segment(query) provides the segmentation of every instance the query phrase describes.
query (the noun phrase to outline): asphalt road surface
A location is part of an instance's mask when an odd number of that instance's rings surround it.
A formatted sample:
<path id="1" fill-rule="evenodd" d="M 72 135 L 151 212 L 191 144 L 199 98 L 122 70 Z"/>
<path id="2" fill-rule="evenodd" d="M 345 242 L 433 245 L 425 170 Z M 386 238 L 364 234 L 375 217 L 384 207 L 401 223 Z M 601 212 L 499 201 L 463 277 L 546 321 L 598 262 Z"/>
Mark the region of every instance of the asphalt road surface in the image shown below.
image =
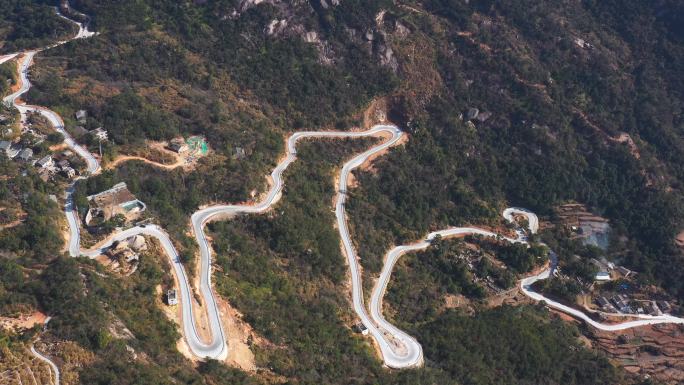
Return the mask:
<path id="1" fill-rule="evenodd" d="M 193 354 L 203 358 L 223 359 L 227 357 L 228 347 L 211 283 L 211 248 L 203 228 L 208 221 L 226 218 L 239 214 L 258 214 L 268 210 L 280 199 L 284 183 L 282 175 L 289 165 L 296 160 L 296 145 L 299 140 L 309 138 L 352 138 L 389 135 L 389 139 L 354 157 L 345 163 L 341 171 L 335 205 L 336 220 L 351 276 L 353 309 L 379 346 L 385 365 L 394 368 L 405 368 L 419 366 L 423 364 L 423 353 L 421 345 L 412 337 L 385 320 L 382 314 L 382 300 L 395 263 L 403 254 L 427 248 L 436 236 L 445 237 L 472 234 L 502 238 L 512 242 L 527 243 L 523 230 L 518 229 L 518 238 L 506 238 L 494 233 L 474 227 L 455 227 L 431 233 L 423 240 L 414 244 L 395 247 L 387 253 L 384 266 L 372 293 L 369 312 L 364 304 L 363 289 L 358 256 L 353 246 L 345 213 L 347 182 L 350 173 L 374 155 L 397 143 L 404 134 L 397 127 L 389 125 L 378 125 L 366 131 L 356 132 L 309 131 L 295 133 L 288 139 L 286 156 L 270 174 L 271 187 L 262 201 L 253 204 L 239 205 L 217 205 L 200 209 L 191 216 L 192 225 L 200 250 L 200 293 L 203 298 L 211 332 L 211 341 L 205 342 L 200 338 L 193 315 L 192 292 L 185 270 L 171 240 L 164 230 L 155 225 L 130 228 L 119 232 L 110 237 L 105 245 L 95 250 L 80 250 L 79 221 L 73 202 L 74 184 L 70 185 L 65 194 L 65 214 L 70 228 L 69 253 L 73 256 L 85 255 L 92 258 L 101 254 L 116 241 L 140 234 L 158 239 L 171 263 L 179 283 L 182 312 L 183 334 Z M 1 56 L 0 63 L 10 60 L 22 54 L 20 69 L 21 88 L 3 99 L 5 104 L 16 106 L 25 122 L 27 112 L 34 111 L 44 115 L 59 133 L 63 135 L 66 145 L 85 160 L 89 175 L 97 174 L 100 170 L 99 162 L 87 149 L 79 145 L 66 131 L 61 116 L 46 108 L 19 103 L 19 98 L 29 90 L 31 85 L 28 75 L 28 70 L 36 53 L 68 42 L 62 41 L 42 49 Z M 684 319 L 667 315 L 659 316 L 639 315 L 638 319 L 618 324 L 604 324 L 596 322 L 584 313 L 551 300 L 530 289 L 533 282 L 550 277 L 556 265 L 555 253 L 551 252 L 551 263 L 549 269 L 536 275 L 521 280 L 521 290 L 532 299 L 545 302 L 547 306 L 564 312 L 582 320 L 601 330 L 621 330 L 633 327 L 658 323 L 684 323 Z M 526 216 L 530 232 L 535 233 L 538 229 L 538 218 L 533 212 L 519 208 L 509 208 L 503 211 L 504 219 L 512 221 L 514 215 Z M 83 24 L 75 22 L 80 29 L 72 40 L 94 36 Z M 33 354 L 51 365 L 59 383 L 59 370 L 51 361 L 32 349 Z"/>

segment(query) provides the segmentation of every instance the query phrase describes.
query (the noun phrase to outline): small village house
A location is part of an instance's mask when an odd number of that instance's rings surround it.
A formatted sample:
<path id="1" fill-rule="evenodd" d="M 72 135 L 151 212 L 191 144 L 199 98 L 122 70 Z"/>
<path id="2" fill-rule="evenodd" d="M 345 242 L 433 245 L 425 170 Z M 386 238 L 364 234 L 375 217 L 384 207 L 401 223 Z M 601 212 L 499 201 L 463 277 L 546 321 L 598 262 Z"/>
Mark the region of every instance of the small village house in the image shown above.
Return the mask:
<path id="1" fill-rule="evenodd" d="M 169 149 L 179 154 L 186 153 L 189 149 L 189 147 L 183 138 L 176 138 L 172 140 L 171 141 L 169 145 Z"/>
<path id="2" fill-rule="evenodd" d="M 68 178 L 72 178 L 76 176 L 76 172 L 73 168 L 69 167 L 63 167 L 61 170 L 62 174 Z"/>
<path id="3" fill-rule="evenodd" d="M 358 322 L 360 323 L 355 324 L 352 328 L 354 332 L 359 333 L 363 335 L 367 335 L 369 334 L 369 330 L 368 329 L 362 322 Z"/>
<path id="4" fill-rule="evenodd" d="M 178 299 L 177 292 L 175 289 L 171 289 L 167 291 L 167 303 L 169 306 L 173 306 L 178 305 Z"/>
<path id="5" fill-rule="evenodd" d="M 87 116 L 87 112 L 84 110 L 79 110 L 75 113 L 75 117 L 81 124 L 85 123 Z"/>
<path id="6" fill-rule="evenodd" d="M 29 148 L 24 148 L 19 152 L 18 157 L 21 160 L 26 162 L 30 161 L 33 157 L 33 150 Z"/>
<path id="7" fill-rule="evenodd" d="M 47 155 L 36 162 L 36 166 L 44 169 L 53 167 L 54 163 L 53 159 L 51 155 Z"/>

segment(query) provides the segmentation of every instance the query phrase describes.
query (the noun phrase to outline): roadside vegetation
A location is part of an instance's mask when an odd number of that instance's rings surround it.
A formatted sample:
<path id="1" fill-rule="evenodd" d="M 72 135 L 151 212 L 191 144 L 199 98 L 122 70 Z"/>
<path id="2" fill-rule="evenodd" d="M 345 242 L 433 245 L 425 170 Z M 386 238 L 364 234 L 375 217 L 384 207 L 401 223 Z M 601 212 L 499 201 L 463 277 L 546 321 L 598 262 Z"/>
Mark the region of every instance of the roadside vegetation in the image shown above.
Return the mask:
<path id="1" fill-rule="evenodd" d="M 420 324 L 442 313 L 448 308 L 456 307 L 467 308 L 466 304 L 459 304 L 461 298 L 476 305 L 484 304 L 487 298 L 507 291 L 515 286 L 518 280 L 535 267 L 542 266 L 546 261 L 545 255 L 539 253 L 542 248 L 535 246 L 529 249 L 516 244 L 500 243 L 492 239 L 469 236 L 462 239 L 435 239 L 427 250 L 416 253 L 407 253 L 399 259 L 392 273 L 392 278 L 387 288 L 385 309 L 390 319 L 398 318 L 403 323 Z"/>
<path id="2" fill-rule="evenodd" d="M 56 202 L 52 201 L 48 196 L 54 192 L 55 187 L 42 181 L 33 170 L 24 173 L 20 164 L 7 158 L 4 154 L 0 154 L 0 183 L 0 246 L 4 256 L 3 261 L 10 264 L 19 263 L 28 266 L 34 263 L 44 263 L 60 253 L 63 243 L 59 227 L 54 225 L 61 223 L 62 213 Z"/>
<path id="3" fill-rule="evenodd" d="M 263 4 L 242 8 L 244 2 L 117 1 L 77 0 L 71 6 L 92 16 L 92 28 L 101 34 L 39 54 L 30 72 L 35 85 L 25 99 L 58 111 L 72 133 L 79 124 L 73 114 L 87 110 L 86 130 L 103 126 L 111 137 L 102 147 L 104 161 L 146 142 L 196 134 L 205 136 L 213 151 L 192 172 L 166 171 L 133 161 L 79 184 L 76 198 L 79 209 L 86 208 L 85 197 L 122 181 L 148 206 L 149 214 L 170 232 L 190 268 L 195 242 L 186 234 L 189 214 L 205 203 L 247 201 L 264 189 L 264 177 L 283 150 L 283 135 L 296 129 L 349 128 L 360 123 L 359 112 L 375 98 L 387 96 L 389 118 L 411 134 L 407 145 L 377 160 L 372 169 L 356 173 L 357 188 L 351 190 L 347 210 L 367 283 L 381 269 L 383 255 L 391 245 L 416 241 L 435 228 L 463 225 L 501 226 L 500 210 L 512 203 L 550 217 L 556 204 L 572 200 L 583 203 L 612 222 L 617 236 L 627 237 L 630 246 L 618 256 L 646 283 L 655 283 L 684 300 L 684 261 L 672 238 L 684 225 L 681 104 L 682 72 L 682 5 L 673 0 L 624 4 L 611 1 L 564 2 L 431 0 L 422 2 L 344 1 L 338 7 L 318 2 Z M 369 144 L 360 142 L 309 144 L 299 154 L 307 163 L 292 166 L 282 202 L 267 216 L 243 217 L 210 225 L 217 257 L 217 290 L 246 315 L 246 320 L 276 348 L 255 348 L 259 365 L 296 383 L 417 383 L 613 383 L 626 381 L 603 359 L 577 346 L 575 330 L 534 307 L 479 310 L 474 317 L 436 306 L 444 295 L 463 294 L 477 301 L 483 290 L 463 267 L 435 248 L 427 251 L 430 261 L 408 256 L 387 296 L 397 309 L 396 319 L 423 344 L 428 361 L 423 370 L 386 372 L 369 345 L 348 329 L 354 321 L 344 286 L 346 272 L 331 214 L 332 173 L 343 157 Z M 64 192 L 0 158 L 2 223 L 13 227 L 0 230 L 0 304 L 3 316 L 37 308 L 55 316 L 49 328 L 53 338 L 73 340 L 99 357 L 82 369 L 82 383 L 252 383 L 260 380 L 212 361 L 195 369 L 174 350 L 178 331 L 156 309 L 154 288 L 169 279 L 163 267 L 149 257 L 135 278 L 112 278 L 91 262 L 59 258 L 63 243 L 57 227 L 62 214 L 49 195 Z M 0 52 L 40 46 L 73 32 L 73 26 L 54 15 L 49 2 L 1 1 Z M 502 289 L 537 264 L 536 254 L 519 249 L 481 244 L 507 264 L 511 271 L 484 264 L 475 266 L 478 274 L 491 275 Z M 129 340 L 113 336 L 108 327 L 118 317 L 135 336 Z M 551 245 L 580 277 L 592 274 Z M 268 34 L 269 23 L 286 18 L 291 29 Z M 0 66 L 0 79 L 11 78 L 12 64 Z M 471 107 L 490 114 L 467 119 Z M 150 360 L 133 359 L 127 345 Z M 424 297 L 414 297 L 409 285 L 420 289 Z M 566 245 L 569 253 L 585 253 Z"/>
<path id="4" fill-rule="evenodd" d="M 487 311 L 472 317 L 449 311 L 443 314 L 435 302 L 425 305 L 419 302 L 439 295 L 431 290 L 424 292 L 415 286 L 435 282 L 431 288 L 441 293 L 463 293 L 469 296 L 483 296 L 484 289 L 475 283 L 464 265 L 450 257 L 461 244 L 442 241 L 421 256 L 418 263 L 426 265 L 418 275 L 415 268 L 401 285 L 412 285 L 410 300 L 391 286 L 390 302 L 399 297 L 403 300 L 400 321 L 426 348 L 426 367 L 414 370 L 388 372 L 382 369 L 367 340 L 353 334 L 350 327 L 355 321 L 346 292 L 346 264 L 340 251 L 337 231 L 333 228 L 334 218 L 330 203 L 334 194 L 331 175 L 338 167 L 344 155 L 364 147 L 357 141 L 302 144 L 298 152 L 299 160 L 286 174 L 287 186 L 283 197 L 270 214 L 263 216 L 242 216 L 232 220 L 209 224 L 219 269 L 215 274 L 219 293 L 244 314 L 245 320 L 277 347 L 256 350 L 259 363 L 293 382 L 316 384 L 420 384 L 429 383 L 452 384 L 522 384 L 531 382 L 555 384 L 614 383 L 619 378 L 608 361 L 580 348 L 576 341 L 577 331 L 556 320 L 550 321 L 546 310 L 530 308 Z M 426 313 L 407 322 L 404 309 L 425 309 Z M 498 352 L 491 362 L 481 360 L 492 348 Z M 551 361 L 561 357 L 560 363 L 539 368 L 537 362 Z M 436 349 L 425 346 L 441 340 Z M 512 330 L 506 337 L 501 336 L 500 330 Z M 468 335 L 469 328 L 477 329 L 476 333 Z M 547 346 L 554 346 L 551 354 Z"/>
<path id="5" fill-rule="evenodd" d="M 17 73 L 16 68 L 16 62 L 11 60 L 0 65 L 0 96 L 4 96 L 10 93 L 11 88 L 16 82 Z M 3 110 L 0 110 L 4 112 L 5 107 L 3 105 Z"/>
<path id="6" fill-rule="evenodd" d="M 1 0 L 0 7 L 3 11 L 0 15 L 0 50 L 0 54 L 11 53 L 25 49 L 38 48 L 64 38 L 75 32 L 75 28 L 73 24 L 57 16 L 50 1 L 12 0 Z"/>
<path id="7" fill-rule="evenodd" d="M 682 5 L 667 1 L 657 4 L 634 4 L 623 8 L 612 2 L 588 2 L 577 4 L 522 2 L 511 3 L 491 2 L 428 1 L 423 4 L 429 16 L 403 8 L 394 10 L 393 17 L 411 29 L 410 35 L 395 40 L 398 47 L 434 47 L 419 66 L 407 58 L 400 72 L 400 90 L 421 88 L 427 94 L 411 96 L 401 93 L 393 99 L 392 116 L 413 134 L 403 151 L 394 151 L 377 162 L 377 172 L 361 172 L 357 177 L 359 188 L 353 191 L 348 207 L 356 241 L 367 272 L 377 273 L 383 253 L 392 245 L 419 239 L 431 229 L 470 224 L 485 225 L 500 223 L 500 210 L 510 204 L 526 207 L 543 216 L 551 216 L 556 205 L 569 201 L 581 202 L 611 222 L 617 236 L 626 236 L 633 245 L 620 256 L 626 266 L 644 275 L 641 279 L 660 285 L 680 299 L 684 298 L 682 251 L 675 246 L 674 236 L 683 226 L 682 172 L 677 160 L 684 154 L 680 122 L 674 115 L 681 103 L 681 65 L 684 55 L 675 15 Z M 486 120 L 467 119 L 469 107 L 492 113 Z M 634 147 L 622 139 L 626 133 L 635 142 Z M 652 45 L 646 36 L 659 36 L 658 42 Z M 650 17 L 653 23 L 641 23 L 642 17 Z M 664 56 L 671 58 L 666 65 L 659 64 Z"/>

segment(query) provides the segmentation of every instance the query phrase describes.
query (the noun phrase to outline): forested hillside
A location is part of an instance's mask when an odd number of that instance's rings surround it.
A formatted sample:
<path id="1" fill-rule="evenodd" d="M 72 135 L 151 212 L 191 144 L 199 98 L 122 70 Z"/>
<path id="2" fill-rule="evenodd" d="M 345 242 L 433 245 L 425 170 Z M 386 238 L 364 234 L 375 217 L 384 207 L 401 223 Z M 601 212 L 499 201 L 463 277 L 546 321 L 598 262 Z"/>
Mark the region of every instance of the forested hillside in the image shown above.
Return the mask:
<path id="1" fill-rule="evenodd" d="M 499 226 L 502 207 L 523 206 L 551 219 L 558 204 L 576 200 L 610 221 L 622 251 L 613 257 L 637 272 L 640 282 L 659 285 L 684 302 L 684 258 L 673 237 L 684 228 L 684 120 L 684 4 L 675 0 L 628 2 L 597 0 L 502 1 L 492 0 L 361 1 L 147 0 L 73 0 L 70 6 L 89 16 L 89 27 L 100 34 L 40 53 L 29 71 L 34 86 L 24 99 L 60 113 L 70 133 L 104 127 L 110 135 L 101 148 L 91 140 L 90 150 L 101 153 L 104 167 L 122 154 L 144 152 L 150 142 L 168 141 L 177 136 L 203 135 L 211 151 L 191 169 L 163 170 L 142 162 L 127 162 L 78 184 L 76 200 L 81 211 L 88 204 L 85 197 L 122 181 L 148 206 L 147 214 L 169 231 L 192 275 L 197 247 L 188 232 L 189 214 L 212 202 L 246 202 L 265 189 L 265 177 L 284 150 L 283 136 L 304 128 L 348 130 L 362 125 L 368 106 L 384 106 L 387 118 L 409 134 L 408 141 L 356 174 L 346 207 L 367 285 L 376 277 L 389 246 L 421 239 L 429 230 L 458 225 Z M 369 141 L 308 144 L 299 152 L 301 163 L 288 172 L 283 199 L 268 215 L 217 222 L 209 226 L 216 255 L 215 288 L 266 342 L 252 345 L 258 370 L 248 373 L 213 361 L 195 365 L 177 351 L 178 328 L 161 312 L 158 288 L 172 282 L 169 268 L 154 249 L 144 255 L 139 270 L 131 277 L 118 277 L 93 261 L 62 257 L 61 212 L 50 196 L 63 194 L 54 184 L 41 181 L 34 172 L 23 173 L 0 154 L 2 213 L 0 235 L 0 316 L 12 316 L 37 309 L 54 317 L 44 338 L 58 344 L 66 341 L 78 345 L 78 357 L 59 356 L 66 363 L 79 362 L 67 372 L 82 384 L 221 384 L 246 383 L 348 384 L 635 383 L 642 380 L 613 367 L 608 360 L 578 342 L 579 331 L 538 306 L 475 308 L 474 315 L 452 309 L 432 311 L 444 295 L 461 294 L 477 303 L 484 292 L 449 255 L 430 250 L 403 264 L 388 294 L 394 320 L 419 340 L 425 351 L 425 368 L 392 372 L 382 367 L 373 348 L 348 328 L 356 322 L 349 303 L 347 273 L 331 211 L 334 169 L 348 156 L 365 148 Z M 0 54 L 38 47 L 73 33 L 73 26 L 54 14 L 55 1 L 0 0 Z M 484 268 L 504 287 L 535 266 L 521 249 L 488 246 L 509 266 L 507 271 Z M 0 333 L 0 348 L 22 346 L 37 334 L 37 329 L 21 338 Z M 0 94 L 10 91 L 13 64 L 0 66 Z M 85 124 L 74 117 L 77 110 L 88 111 Z"/>
<path id="2" fill-rule="evenodd" d="M 420 68 L 410 66 L 417 58 L 409 58 L 397 74 L 403 81 L 394 99 L 394 115 L 414 134 L 405 151 L 397 151 L 381 160 L 383 172 L 360 175 L 360 186 L 350 204 L 361 246 L 375 261 L 390 244 L 416 238 L 432 227 L 497 220 L 503 202 L 526 207 L 550 216 L 553 205 L 572 200 L 584 203 L 612 220 L 620 235 L 626 235 L 633 242 L 630 253 L 621 257 L 647 280 L 663 284 L 667 289 L 683 298 L 681 251 L 675 247 L 674 236 L 682 227 L 681 158 L 684 148 L 681 108 L 681 76 L 683 56 L 680 3 L 672 2 L 641 3 L 623 7 L 607 2 L 490 2 L 426 1 L 424 13 L 401 7 L 396 10 L 399 20 L 411 26 L 412 33 L 395 44 L 431 48 L 428 55 L 422 55 Z M 414 99 L 409 90 L 420 87 L 428 94 Z M 480 116 L 467 121 L 468 108 L 479 108 Z M 429 89 L 423 84 L 434 78 Z M 492 113 L 482 120 L 482 112 Z"/>
<path id="3" fill-rule="evenodd" d="M 0 54 L 11 53 L 25 49 L 38 48 L 64 38 L 74 32 L 75 26 L 55 14 L 54 2 L 48 1 L 14 0 L 1 0 L 0 5 L 1 12 L 0 17 Z"/>

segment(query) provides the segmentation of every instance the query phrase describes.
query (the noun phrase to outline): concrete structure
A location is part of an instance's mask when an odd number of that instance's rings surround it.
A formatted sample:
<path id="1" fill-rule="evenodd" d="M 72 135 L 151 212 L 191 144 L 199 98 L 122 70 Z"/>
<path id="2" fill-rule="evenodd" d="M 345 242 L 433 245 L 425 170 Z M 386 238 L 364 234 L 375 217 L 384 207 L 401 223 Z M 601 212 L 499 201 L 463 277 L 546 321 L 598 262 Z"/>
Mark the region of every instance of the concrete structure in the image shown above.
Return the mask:
<path id="1" fill-rule="evenodd" d="M 368 329 L 362 322 L 355 324 L 352 328 L 354 332 L 359 333 L 363 335 L 367 335 L 369 334 L 369 330 Z"/>
<path id="2" fill-rule="evenodd" d="M 100 127 L 89 132 L 96 139 L 100 141 L 104 141 L 108 140 L 108 134 L 106 130 L 105 130 L 101 127 Z"/>
<path id="3" fill-rule="evenodd" d="M 477 115 L 476 120 L 483 123 L 484 122 L 489 119 L 492 115 L 492 113 L 490 112 L 484 111 L 486 112 L 482 112 Z"/>
<path id="4" fill-rule="evenodd" d="M 657 305 L 660 310 L 664 313 L 669 313 L 671 310 L 671 305 L 666 301 L 657 301 Z"/>
<path id="5" fill-rule="evenodd" d="M 86 120 L 87 116 L 87 112 L 84 110 L 80 110 L 75 113 L 75 117 L 79 122 L 84 123 Z"/>
<path id="6" fill-rule="evenodd" d="M 235 150 L 235 154 L 234 152 L 233 158 L 238 160 L 242 159 L 246 157 L 246 152 L 244 148 L 240 147 L 236 147 Z"/>
<path id="7" fill-rule="evenodd" d="M 63 167 L 61 170 L 62 174 L 68 178 L 72 178 L 76 176 L 76 172 L 73 168 L 69 167 Z"/>
<path id="8" fill-rule="evenodd" d="M 6 155 L 9 159 L 14 159 L 19 154 L 22 149 L 18 144 L 15 144 L 8 141 L 1 141 L 0 144 L 0 150 L 4 150 Z"/>
<path id="9" fill-rule="evenodd" d="M 54 166 L 54 162 L 51 155 L 47 155 L 36 162 L 35 166 L 42 168 L 50 168 Z"/>
<path id="10" fill-rule="evenodd" d="M 76 126 L 72 131 L 75 137 L 81 137 L 89 133 L 89 131 L 82 126 Z"/>
<path id="11" fill-rule="evenodd" d="M 24 148 L 18 153 L 18 157 L 20 160 L 28 162 L 29 161 L 33 158 L 33 150 L 29 148 Z"/>
<path id="12" fill-rule="evenodd" d="M 63 160 L 59 160 L 56 164 L 60 169 L 63 169 L 71 166 L 70 162 L 66 159 L 61 159 Z"/>
<path id="13" fill-rule="evenodd" d="M 662 314 L 661 310 L 659 308 L 656 303 L 656 301 L 651 301 L 647 303 L 645 307 L 647 312 L 651 315 L 656 316 L 661 316 Z"/>
<path id="14" fill-rule="evenodd" d="M 171 140 L 171 141 L 169 145 L 169 149 L 179 154 L 186 153 L 189 149 L 189 147 L 183 138 L 178 138 Z"/>
<path id="15" fill-rule="evenodd" d="M 597 281 L 610 281 L 611 279 L 610 273 L 605 271 L 601 271 L 596 274 L 595 279 Z"/>
<path id="16" fill-rule="evenodd" d="M 175 289 L 171 289 L 167 291 L 167 304 L 170 306 L 174 306 L 178 305 L 177 291 Z"/>
<path id="17" fill-rule="evenodd" d="M 108 220 L 117 215 L 123 215 L 128 221 L 138 216 L 140 212 L 144 211 L 146 208 L 145 204 L 137 199 L 127 188 L 126 184 L 123 182 L 114 186 L 110 189 L 97 194 L 92 195 L 87 198 L 90 204 L 90 207 L 86 215 L 85 221 L 86 225 L 96 224 L 98 222 L 103 222 Z"/>
<path id="18" fill-rule="evenodd" d="M 601 307 L 601 309 L 607 312 L 614 313 L 618 312 L 617 311 L 617 310 L 610 302 L 607 298 L 602 296 L 603 297 L 598 297 L 596 300 L 597 304 Z"/>
<path id="19" fill-rule="evenodd" d="M 609 301 L 604 297 L 598 297 L 596 301 L 598 305 L 604 308 L 609 305 L 610 305 Z"/>

